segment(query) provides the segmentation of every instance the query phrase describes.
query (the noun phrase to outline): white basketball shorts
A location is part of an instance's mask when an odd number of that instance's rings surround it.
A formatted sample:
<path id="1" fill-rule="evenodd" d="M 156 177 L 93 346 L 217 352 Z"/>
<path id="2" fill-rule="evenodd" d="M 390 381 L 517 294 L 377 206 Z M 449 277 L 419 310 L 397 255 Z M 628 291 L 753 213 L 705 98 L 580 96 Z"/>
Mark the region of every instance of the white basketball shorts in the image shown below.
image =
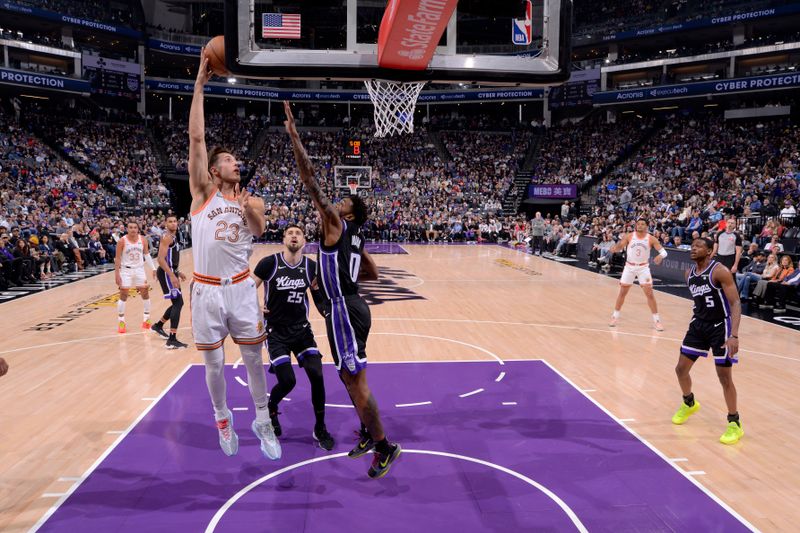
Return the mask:
<path id="1" fill-rule="evenodd" d="M 195 343 L 198 350 L 213 350 L 222 346 L 226 337 L 230 335 L 236 344 L 261 344 L 267 338 L 255 283 L 247 271 L 230 278 L 221 279 L 195 274 L 190 293 L 190 304 L 192 315 L 192 327 Z"/>
<path id="2" fill-rule="evenodd" d="M 131 267 L 120 266 L 120 275 L 122 283 L 120 287 L 122 289 L 127 289 L 147 287 L 148 285 L 144 266 L 131 268 Z"/>
<path id="3" fill-rule="evenodd" d="M 648 264 L 635 266 L 628 264 L 626 264 L 620 279 L 620 283 L 624 285 L 631 285 L 638 279 L 640 285 L 653 284 L 653 281 L 649 266 Z"/>

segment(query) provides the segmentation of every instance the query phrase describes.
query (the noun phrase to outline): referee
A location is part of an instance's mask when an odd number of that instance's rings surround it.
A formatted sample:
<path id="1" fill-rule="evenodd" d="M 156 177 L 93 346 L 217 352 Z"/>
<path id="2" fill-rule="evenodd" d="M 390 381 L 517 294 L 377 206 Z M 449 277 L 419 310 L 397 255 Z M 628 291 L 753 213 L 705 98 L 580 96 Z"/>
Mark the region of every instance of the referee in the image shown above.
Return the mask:
<path id="1" fill-rule="evenodd" d="M 725 229 L 716 234 L 712 257 L 725 266 L 734 274 L 738 271 L 739 262 L 742 254 L 742 239 L 740 234 L 735 231 L 737 220 L 735 216 L 727 217 Z"/>

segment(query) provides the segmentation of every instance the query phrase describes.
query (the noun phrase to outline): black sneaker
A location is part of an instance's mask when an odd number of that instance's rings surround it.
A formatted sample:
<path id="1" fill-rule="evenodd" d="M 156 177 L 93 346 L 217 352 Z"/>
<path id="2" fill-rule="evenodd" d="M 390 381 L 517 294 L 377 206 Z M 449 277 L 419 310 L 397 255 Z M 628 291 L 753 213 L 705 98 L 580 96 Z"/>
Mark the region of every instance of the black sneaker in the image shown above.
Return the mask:
<path id="1" fill-rule="evenodd" d="M 324 426 L 318 429 L 315 428 L 312 434 L 313 438 L 323 450 L 329 451 L 333 449 L 335 442 L 333 438 Z"/>
<path id="2" fill-rule="evenodd" d="M 386 475 L 391 467 L 392 463 L 398 458 L 402 451 L 400 445 L 395 443 L 392 452 L 384 455 L 376 451 L 374 454 L 373 460 L 368 472 L 369 477 L 373 479 L 377 479 Z"/>
<path id="3" fill-rule="evenodd" d="M 358 458 L 370 452 L 375 447 L 375 441 L 371 437 L 367 431 L 356 431 L 355 433 L 359 438 L 359 443 L 348 453 L 348 457 L 353 458 Z"/>
<path id="4" fill-rule="evenodd" d="M 183 343 L 177 340 L 177 338 L 169 338 L 166 343 L 166 348 L 171 350 L 173 349 L 177 349 L 186 348 L 189 346 L 185 343 Z"/>
<path id="5" fill-rule="evenodd" d="M 278 418 L 278 414 L 281 414 L 276 410 L 272 410 L 270 407 L 269 412 L 269 417 L 276 437 L 280 437 L 282 434 L 282 429 Z"/>
<path id="6" fill-rule="evenodd" d="M 157 322 L 150 327 L 151 331 L 158 334 L 159 335 L 164 338 L 167 339 L 169 338 L 169 334 L 163 329 L 163 324 L 162 326 L 160 322 Z"/>

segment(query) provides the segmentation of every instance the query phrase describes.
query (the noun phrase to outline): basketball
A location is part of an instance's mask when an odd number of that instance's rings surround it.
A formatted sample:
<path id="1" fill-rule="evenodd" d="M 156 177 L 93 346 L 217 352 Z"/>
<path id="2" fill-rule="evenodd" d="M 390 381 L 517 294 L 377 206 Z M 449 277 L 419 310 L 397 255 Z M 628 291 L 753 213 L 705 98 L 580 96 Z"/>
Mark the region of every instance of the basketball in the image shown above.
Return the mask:
<path id="1" fill-rule="evenodd" d="M 225 64 L 225 53 L 224 36 L 219 35 L 211 39 L 207 44 L 205 48 L 205 54 L 209 61 L 209 66 L 212 72 L 219 77 L 223 77 L 228 75 L 228 71 Z"/>

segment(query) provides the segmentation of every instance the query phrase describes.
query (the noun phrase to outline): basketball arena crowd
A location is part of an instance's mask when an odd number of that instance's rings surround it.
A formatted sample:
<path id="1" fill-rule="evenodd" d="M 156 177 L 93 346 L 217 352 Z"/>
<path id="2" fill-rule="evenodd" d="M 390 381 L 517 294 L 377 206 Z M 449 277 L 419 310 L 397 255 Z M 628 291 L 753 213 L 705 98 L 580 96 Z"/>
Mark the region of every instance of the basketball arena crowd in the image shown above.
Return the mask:
<path id="1" fill-rule="evenodd" d="M 498 243 L 551 257 L 575 256 L 579 237 L 595 238 L 588 264 L 609 273 L 618 259 L 608 253 L 610 246 L 642 216 L 663 246 L 686 249 L 695 236 L 714 236 L 731 224 L 744 248 L 738 274 L 743 297 L 754 294 L 763 299 L 776 293 L 762 288 L 769 281 L 779 282 L 793 273 L 799 234 L 795 218 L 800 192 L 800 129 L 788 118 L 727 121 L 715 113 L 682 113 L 649 117 L 622 115 L 611 121 L 598 114 L 545 129 L 534 123 L 523 126 L 484 115 L 461 116 L 448 110 L 448 115 L 425 121 L 410 135 L 374 140 L 368 120 L 318 128 L 310 119 L 301 134 L 322 181 L 334 198 L 348 191 L 334 188 L 334 166 L 348 164 L 341 146 L 354 136 L 370 140 L 359 165 L 372 167 L 371 183 L 364 195 L 372 212 L 364 233 L 374 241 L 441 243 Z M 95 109 L 55 109 L 0 99 L 0 289 L 47 279 L 59 273 L 110 263 L 128 218 L 134 217 L 155 246 L 163 230 L 164 216 L 174 210 L 175 193 L 161 176 L 162 170 L 186 172 L 187 120 L 154 118 L 148 121 Z M 276 117 L 212 113 L 207 124 L 208 144 L 233 145 L 242 161 L 243 175 L 249 175 L 247 190 L 264 198 L 268 222 L 263 241 L 279 241 L 287 224 L 299 224 L 312 241 L 318 232 L 316 215 L 299 182 L 290 145 Z M 543 215 L 516 213 L 528 184 L 577 184 L 581 197 Z M 178 237 L 188 247 L 191 220 L 181 216 Z"/>

